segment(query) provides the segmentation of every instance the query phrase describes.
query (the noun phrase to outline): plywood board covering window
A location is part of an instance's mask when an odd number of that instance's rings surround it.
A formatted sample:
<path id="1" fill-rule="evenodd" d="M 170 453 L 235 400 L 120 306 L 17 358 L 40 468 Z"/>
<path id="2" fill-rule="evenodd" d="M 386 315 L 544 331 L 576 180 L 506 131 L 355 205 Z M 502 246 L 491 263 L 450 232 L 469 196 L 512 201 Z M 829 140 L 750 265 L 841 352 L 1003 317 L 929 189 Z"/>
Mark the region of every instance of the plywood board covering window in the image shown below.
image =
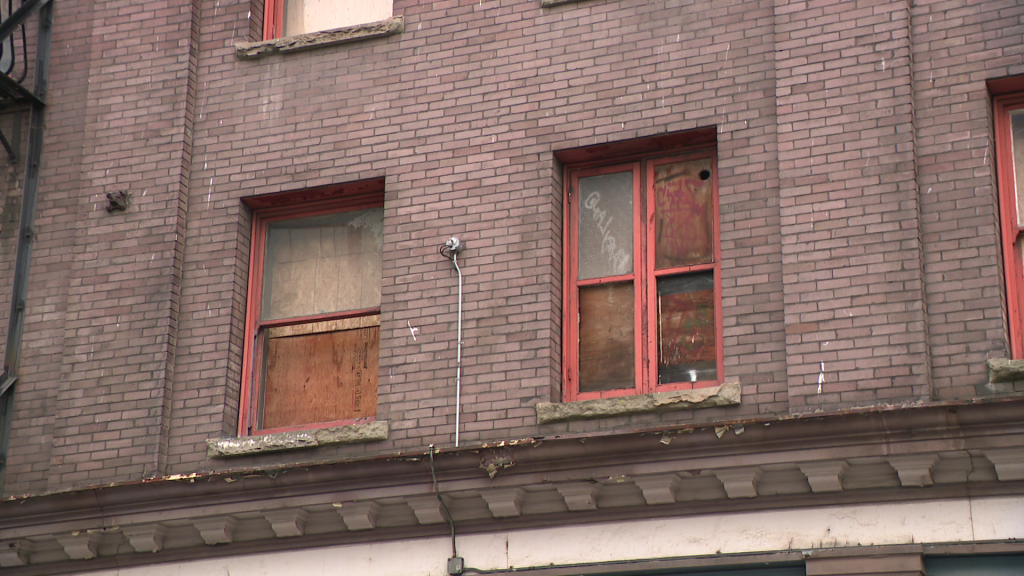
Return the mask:
<path id="1" fill-rule="evenodd" d="M 599 162 L 567 167 L 566 216 L 566 247 L 565 399 L 569 401 L 716 385 L 721 382 L 723 370 L 719 240 L 715 156 L 711 150 L 644 157 L 615 162 Z"/>
<path id="2" fill-rule="evenodd" d="M 376 417 L 378 361 L 379 354 L 383 212 L 379 197 L 366 197 L 257 211 L 254 218 L 252 268 L 247 334 L 252 347 L 245 352 L 248 372 L 240 434 L 252 434 L 348 423 Z"/>

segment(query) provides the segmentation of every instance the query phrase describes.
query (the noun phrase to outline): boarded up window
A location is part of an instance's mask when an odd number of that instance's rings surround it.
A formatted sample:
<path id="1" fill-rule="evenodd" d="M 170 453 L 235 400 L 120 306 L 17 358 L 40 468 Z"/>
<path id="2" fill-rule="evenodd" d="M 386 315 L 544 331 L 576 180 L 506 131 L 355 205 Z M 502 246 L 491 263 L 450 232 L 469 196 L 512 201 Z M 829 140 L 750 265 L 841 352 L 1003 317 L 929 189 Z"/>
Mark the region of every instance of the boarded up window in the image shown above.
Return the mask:
<path id="1" fill-rule="evenodd" d="M 691 154 L 645 158 L 630 162 L 570 170 L 567 198 L 566 327 L 564 358 L 566 365 L 566 400 L 579 400 L 714 385 L 722 380 L 722 358 L 717 219 L 717 199 L 714 174 L 716 160 L 710 151 Z"/>
<path id="2" fill-rule="evenodd" d="M 315 213 L 303 213 L 294 208 L 257 214 L 254 223 L 254 274 L 258 281 L 250 292 L 255 322 L 249 333 L 253 347 L 248 356 L 251 367 L 246 433 L 293 429 L 325 424 L 340 424 L 376 416 L 380 325 L 383 207 L 363 205 L 352 209 L 327 210 L 321 205 Z"/>

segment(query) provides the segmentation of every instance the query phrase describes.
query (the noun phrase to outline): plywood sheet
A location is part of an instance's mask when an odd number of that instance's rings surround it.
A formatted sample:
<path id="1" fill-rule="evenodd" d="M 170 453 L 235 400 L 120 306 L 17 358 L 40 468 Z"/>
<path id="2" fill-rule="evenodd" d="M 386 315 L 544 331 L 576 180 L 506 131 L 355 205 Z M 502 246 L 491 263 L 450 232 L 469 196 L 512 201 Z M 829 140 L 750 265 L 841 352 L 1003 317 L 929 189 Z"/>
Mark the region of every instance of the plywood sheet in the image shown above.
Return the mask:
<path id="1" fill-rule="evenodd" d="M 271 338 L 268 347 L 267 368 L 263 407 L 263 429 L 370 417 L 376 415 L 379 347 L 379 325 L 349 330 Z"/>
<path id="2" fill-rule="evenodd" d="M 626 282 L 579 288 L 580 323 L 579 368 L 579 391 L 585 393 L 630 388 L 635 387 L 634 297 L 633 282 Z"/>

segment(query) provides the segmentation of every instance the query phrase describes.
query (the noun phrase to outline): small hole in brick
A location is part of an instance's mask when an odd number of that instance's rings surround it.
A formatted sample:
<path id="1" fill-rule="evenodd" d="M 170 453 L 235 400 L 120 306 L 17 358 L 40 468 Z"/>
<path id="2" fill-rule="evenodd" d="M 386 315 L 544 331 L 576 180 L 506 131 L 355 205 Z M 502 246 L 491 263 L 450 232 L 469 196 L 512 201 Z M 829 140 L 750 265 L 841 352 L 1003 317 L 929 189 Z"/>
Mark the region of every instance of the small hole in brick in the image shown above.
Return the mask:
<path id="1" fill-rule="evenodd" d="M 709 179 L 711 174 L 709 170 L 702 170 L 699 174 L 699 178 L 702 180 L 707 180 Z"/>

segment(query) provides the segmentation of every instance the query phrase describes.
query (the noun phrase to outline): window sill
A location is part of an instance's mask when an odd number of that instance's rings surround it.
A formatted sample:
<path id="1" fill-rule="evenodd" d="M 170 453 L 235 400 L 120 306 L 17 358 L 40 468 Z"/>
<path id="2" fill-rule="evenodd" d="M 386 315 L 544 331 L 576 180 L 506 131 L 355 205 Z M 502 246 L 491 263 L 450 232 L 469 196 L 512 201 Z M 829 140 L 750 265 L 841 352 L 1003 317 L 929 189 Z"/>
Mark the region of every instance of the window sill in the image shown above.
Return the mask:
<path id="1" fill-rule="evenodd" d="M 582 1 L 583 0 L 541 0 L 540 3 L 541 7 L 545 8 L 564 4 L 575 3 Z"/>
<path id="2" fill-rule="evenodd" d="M 977 387 L 978 394 L 986 396 L 993 395 L 1018 395 L 1024 391 L 1024 360 L 1012 360 L 1004 358 L 988 359 L 989 383 Z"/>
<path id="3" fill-rule="evenodd" d="M 367 423 L 308 430 L 276 433 L 234 438 L 212 439 L 207 440 L 208 450 L 208 458 L 226 458 L 274 452 L 313 448 L 321 446 L 372 442 L 388 440 L 389 423 L 385 420 Z"/>
<path id="4" fill-rule="evenodd" d="M 235 56 L 241 60 L 257 59 L 277 54 L 304 51 L 346 43 L 400 34 L 404 31 L 404 19 L 401 15 L 382 21 L 319 32 L 305 34 L 258 42 L 239 43 L 235 45 Z"/>
<path id="5" fill-rule="evenodd" d="M 718 386 L 688 390 L 561 403 L 540 403 L 535 406 L 539 424 L 629 415 L 717 407 L 741 404 L 741 388 L 739 382 L 728 382 Z"/>

